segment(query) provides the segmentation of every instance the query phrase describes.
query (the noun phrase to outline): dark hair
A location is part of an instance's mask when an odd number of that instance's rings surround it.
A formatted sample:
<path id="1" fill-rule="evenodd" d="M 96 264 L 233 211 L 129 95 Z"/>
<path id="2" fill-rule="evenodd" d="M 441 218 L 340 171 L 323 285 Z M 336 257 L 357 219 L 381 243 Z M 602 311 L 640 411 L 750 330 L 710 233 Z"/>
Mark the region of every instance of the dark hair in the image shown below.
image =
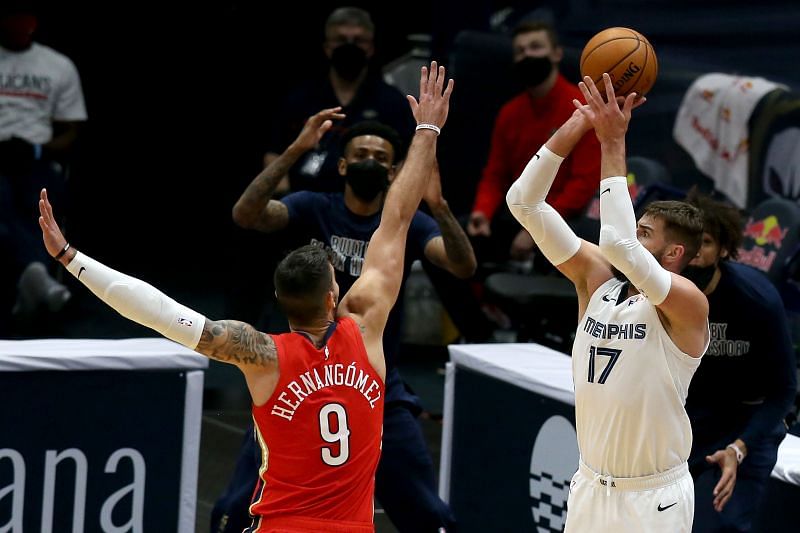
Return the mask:
<path id="1" fill-rule="evenodd" d="M 670 200 L 668 201 L 656 201 L 646 206 L 642 216 L 649 216 L 660 219 L 664 222 L 665 235 L 668 241 L 684 245 L 684 258 L 681 263 L 681 268 L 685 267 L 697 254 L 702 244 L 703 226 L 702 216 L 699 209 L 685 202 Z"/>
<path id="2" fill-rule="evenodd" d="M 289 320 L 296 323 L 306 324 L 325 314 L 325 296 L 332 287 L 333 281 L 328 254 L 324 249 L 318 246 L 309 244 L 295 250 L 288 254 L 278 265 L 274 274 L 274 283 L 278 302 Z"/>
<path id="3" fill-rule="evenodd" d="M 515 27 L 512 32 L 512 39 L 522 34 L 540 31 L 545 31 L 553 47 L 556 48 L 560 46 L 559 37 L 553 25 L 544 21 L 534 20 L 532 21 L 526 21 L 522 22 Z"/>
<path id="4" fill-rule="evenodd" d="M 345 132 L 340 141 L 343 155 L 346 151 L 347 145 L 356 137 L 371 135 L 382 138 L 391 144 L 394 150 L 394 159 L 392 163 L 402 159 L 404 155 L 404 147 L 403 142 L 398 133 L 394 128 L 377 121 L 362 121 L 352 126 Z"/>
<path id="5" fill-rule="evenodd" d="M 375 26 L 369 13 L 365 10 L 357 7 L 349 6 L 336 8 L 328 17 L 325 24 L 326 37 L 329 29 L 335 26 L 348 25 L 362 27 L 373 35 L 375 31 Z"/>
<path id="6" fill-rule="evenodd" d="M 710 197 L 699 192 L 696 186 L 690 189 L 685 201 L 699 209 L 703 219 L 704 232 L 709 234 L 720 246 L 720 250 L 727 250 L 729 259 L 736 259 L 738 255 L 738 249 L 743 239 L 743 224 L 741 216 L 737 208 L 729 204 L 714 200 Z"/>

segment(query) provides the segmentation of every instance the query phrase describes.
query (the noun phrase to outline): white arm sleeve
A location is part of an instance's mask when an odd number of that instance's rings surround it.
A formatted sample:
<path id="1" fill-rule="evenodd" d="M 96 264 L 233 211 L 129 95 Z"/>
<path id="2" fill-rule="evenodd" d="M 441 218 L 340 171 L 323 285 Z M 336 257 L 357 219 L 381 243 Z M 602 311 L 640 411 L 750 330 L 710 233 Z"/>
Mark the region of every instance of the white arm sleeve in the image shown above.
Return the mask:
<path id="1" fill-rule="evenodd" d="M 123 316 L 152 329 L 166 337 L 191 349 L 195 349 L 200 339 L 205 323 L 204 316 L 180 304 L 149 284 L 114 270 L 83 254 L 78 252 L 68 265 L 67 270 L 86 286 L 97 296 Z"/>
<path id="2" fill-rule="evenodd" d="M 628 190 L 626 177 L 616 176 L 602 180 L 600 186 L 600 203 L 601 225 L 599 244 L 601 252 L 611 264 L 628 277 L 631 283 L 655 305 L 659 305 L 667 298 L 671 285 L 671 274 L 661 266 L 654 256 L 638 240 L 636 234 L 636 222 L 632 204 Z"/>
<path id="3" fill-rule="evenodd" d="M 531 235 L 538 247 L 549 261 L 556 267 L 574 256 L 580 247 L 580 240 L 557 212 L 545 200 L 563 159 L 543 145 L 526 166 L 521 175 L 513 184 L 507 193 L 506 200 L 511 213 Z"/>

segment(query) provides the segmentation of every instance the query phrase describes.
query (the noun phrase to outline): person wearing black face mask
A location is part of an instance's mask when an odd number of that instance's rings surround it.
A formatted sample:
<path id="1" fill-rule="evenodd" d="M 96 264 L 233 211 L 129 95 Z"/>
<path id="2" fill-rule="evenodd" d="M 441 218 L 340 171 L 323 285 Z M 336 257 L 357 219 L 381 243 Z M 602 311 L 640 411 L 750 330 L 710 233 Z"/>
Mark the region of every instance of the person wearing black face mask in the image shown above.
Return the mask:
<path id="1" fill-rule="evenodd" d="M 233 217 L 238 226 L 269 233 L 281 230 L 326 248 L 332 256 L 337 281 L 343 295 L 358 277 L 368 243 L 380 220 L 386 191 L 395 173 L 395 165 L 402 142 L 397 133 L 385 125 L 369 121 L 356 124 L 344 134 L 342 155 L 337 162 L 338 171 L 345 180 L 344 193 L 295 192 L 276 200 L 272 199 L 280 177 L 308 151 L 337 123 L 346 120 L 339 107 L 322 111 L 309 118 L 302 132 L 283 154 L 253 180 L 234 206 Z M 376 477 L 376 497 L 397 529 L 402 532 L 454 531 L 455 520 L 449 507 L 437 496 L 431 459 L 416 419 L 421 410 L 419 399 L 405 388 L 395 363 L 400 344 L 402 299 L 394 306 L 384 333 L 384 348 L 387 364 L 386 397 L 382 454 Z M 417 211 L 408 233 L 405 273 L 415 259 L 425 259 L 460 279 L 470 277 L 476 269 L 476 260 L 468 238 L 442 196 L 439 172 L 434 168 L 424 199 L 433 217 Z M 245 441 L 235 477 L 229 486 L 229 492 L 218 503 L 212 516 L 217 525 L 226 514 L 229 528 L 212 531 L 239 531 L 247 516 L 247 506 L 257 476 L 258 458 L 252 437 Z"/>
<path id="2" fill-rule="evenodd" d="M 548 79 L 551 75 L 554 69 L 554 64 L 549 56 L 534 56 L 526 55 L 525 57 L 514 62 L 513 67 L 513 71 L 515 79 L 520 86 L 525 89 L 535 89 Z"/>
<path id="3" fill-rule="evenodd" d="M 367 66 L 368 60 L 367 52 L 360 46 L 354 42 L 346 42 L 337 46 L 331 51 L 330 61 L 333 72 L 342 80 L 348 82 L 355 82 L 362 74 Z"/>
<path id="4" fill-rule="evenodd" d="M 709 304 L 709 320 L 712 339 L 708 350 L 690 385 L 686 405 L 692 426 L 694 437 L 689 463 L 695 483 L 695 512 L 694 527 L 696 531 L 751 531 L 768 479 L 777 459 L 777 449 L 786 432 L 784 421 L 796 394 L 796 363 L 785 312 L 779 293 L 761 272 L 735 261 L 742 238 L 742 226 L 739 214 L 735 208 L 692 191 L 686 200 L 701 210 L 704 220 L 703 244 L 699 253 L 682 274 L 693 281 L 707 296 Z"/>
<path id="5" fill-rule="evenodd" d="M 521 228 L 506 209 L 502 200 L 514 179 L 519 176 L 536 149 L 547 141 L 555 129 L 561 126 L 574 112 L 573 100 L 582 98 L 577 86 L 567 81 L 559 72 L 558 65 L 564 55 L 554 28 L 548 23 L 536 21 L 522 23 L 514 30 L 512 41 L 513 64 L 512 75 L 521 92 L 502 107 L 495 122 L 488 159 L 478 186 L 467 228 L 468 234 L 473 238 L 481 253 L 481 261 L 503 262 L 509 259 L 523 261 L 530 258 L 534 249 L 534 243 L 528 232 Z M 595 135 L 589 134 L 584 136 L 561 167 L 547 199 L 549 203 L 569 224 L 581 216 L 596 193 L 597 176 L 600 172 L 600 147 Z M 597 235 L 580 235 L 592 241 Z"/>
<path id="6" fill-rule="evenodd" d="M 374 120 L 385 124 L 400 132 L 403 143 L 408 146 L 415 125 L 403 95 L 396 89 L 385 83 L 372 63 L 375 52 L 375 27 L 369 13 L 357 7 L 342 7 L 333 11 L 326 21 L 322 50 L 328 63 L 324 76 L 292 90 L 286 102 L 279 107 L 267 140 L 265 166 L 274 161 L 299 134 L 306 119 L 320 109 L 340 106 L 346 116 L 322 137 L 318 145 L 307 152 L 287 174 L 287 178 L 279 184 L 278 192 L 306 190 L 326 192 L 338 192 L 344 189 L 344 177 L 338 170 L 338 162 L 341 155 L 341 137 L 351 125 L 366 120 Z"/>
<path id="7" fill-rule="evenodd" d="M 388 169 L 374 159 L 368 159 L 360 161 L 346 164 L 345 178 L 347 185 L 352 191 L 355 196 L 366 202 L 371 202 L 380 194 L 386 191 L 389 185 L 388 174 Z"/>
<path id="8" fill-rule="evenodd" d="M 513 31 L 511 52 L 514 60 L 513 75 L 521 91 L 501 108 L 495 121 L 487 161 L 476 190 L 466 229 L 472 241 L 481 264 L 514 262 L 528 261 L 533 256 L 534 240 L 513 217 L 503 201 L 507 192 L 533 155 L 574 112 L 573 99 L 584 99 L 578 88 L 559 73 L 558 65 L 564 55 L 555 30 L 548 22 L 523 22 Z M 547 198 L 548 203 L 571 225 L 576 226 L 595 194 L 600 173 L 600 146 L 595 135 L 591 132 L 582 138 L 560 168 Z M 469 327 L 467 341 L 484 343 L 496 326 L 490 323 L 471 287 L 445 276 L 429 272 L 444 304 L 463 332 L 462 324 Z M 597 241 L 597 235 L 579 234 L 588 240 Z"/>

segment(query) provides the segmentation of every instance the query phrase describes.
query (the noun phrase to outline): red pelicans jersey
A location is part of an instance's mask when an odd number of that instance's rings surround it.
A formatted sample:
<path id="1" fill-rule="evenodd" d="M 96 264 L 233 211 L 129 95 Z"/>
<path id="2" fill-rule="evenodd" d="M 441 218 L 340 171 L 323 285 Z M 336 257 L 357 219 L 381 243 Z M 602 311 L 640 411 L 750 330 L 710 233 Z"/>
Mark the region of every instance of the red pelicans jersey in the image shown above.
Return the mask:
<path id="1" fill-rule="evenodd" d="M 262 453 L 260 477 L 250 510 L 254 518 L 253 526 L 246 530 L 261 533 L 275 530 L 286 531 L 360 532 L 373 530 L 373 504 L 374 478 L 380 454 L 385 384 L 369 362 L 359 327 L 353 319 L 345 317 L 336 321 L 326 335 L 325 345 L 319 349 L 302 333 L 291 333 L 271 336 L 276 344 L 280 376 L 273 395 L 264 405 L 252 407 L 256 433 Z"/>

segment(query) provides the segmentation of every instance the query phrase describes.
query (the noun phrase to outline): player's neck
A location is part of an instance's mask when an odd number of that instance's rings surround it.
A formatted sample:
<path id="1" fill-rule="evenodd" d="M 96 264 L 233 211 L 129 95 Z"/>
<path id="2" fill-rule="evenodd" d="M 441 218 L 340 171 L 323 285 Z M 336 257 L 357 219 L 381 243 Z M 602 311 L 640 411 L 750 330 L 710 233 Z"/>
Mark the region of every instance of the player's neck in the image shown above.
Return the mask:
<path id="1" fill-rule="evenodd" d="M 304 334 L 318 347 L 322 345 L 323 341 L 329 330 L 332 322 L 331 318 L 326 318 L 322 319 L 316 320 L 311 323 L 302 325 L 289 323 L 289 327 L 292 332 Z"/>
<path id="2" fill-rule="evenodd" d="M 627 290 L 626 299 L 638 294 L 640 294 L 640 292 L 632 283 L 628 282 L 627 285 Z"/>

